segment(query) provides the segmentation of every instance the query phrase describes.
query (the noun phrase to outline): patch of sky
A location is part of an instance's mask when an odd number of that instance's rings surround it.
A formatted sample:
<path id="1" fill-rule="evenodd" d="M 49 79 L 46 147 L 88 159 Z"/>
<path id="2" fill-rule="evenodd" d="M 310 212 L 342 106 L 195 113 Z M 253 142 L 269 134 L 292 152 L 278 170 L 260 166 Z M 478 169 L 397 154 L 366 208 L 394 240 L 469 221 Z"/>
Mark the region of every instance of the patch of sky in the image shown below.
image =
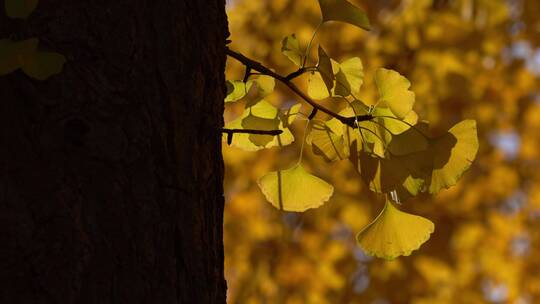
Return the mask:
<path id="1" fill-rule="evenodd" d="M 490 143 L 495 147 L 501 151 L 502 151 L 504 155 L 507 160 L 512 160 L 516 158 L 518 154 L 520 149 L 521 141 L 520 137 L 517 132 L 511 131 L 497 131 L 499 132 L 494 132 L 490 134 L 489 139 Z"/>

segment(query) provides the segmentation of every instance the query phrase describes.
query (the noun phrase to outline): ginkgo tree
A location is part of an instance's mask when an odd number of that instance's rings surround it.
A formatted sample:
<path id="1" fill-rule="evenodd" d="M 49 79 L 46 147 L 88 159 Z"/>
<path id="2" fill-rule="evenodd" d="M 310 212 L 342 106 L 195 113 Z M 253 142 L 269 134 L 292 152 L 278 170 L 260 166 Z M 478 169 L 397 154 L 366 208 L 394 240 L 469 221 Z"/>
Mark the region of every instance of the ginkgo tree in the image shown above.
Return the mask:
<path id="1" fill-rule="evenodd" d="M 435 227 L 431 220 L 399 210 L 406 200 L 423 192 L 435 194 L 456 184 L 462 175 L 471 165 L 479 149 L 475 120 L 463 120 L 442 134 L 432 134 L 428 122 L 420 119 L 414 110 L 415 94 L 410 89 L 411 83 L 397 71 L 381 67 L 372 75 L 364 75 L 362 61 L 358 56 L 338 62 L 330 57 L 321 44 L 318 48 L 316 65 L 309 66 L 312 42 L 319 28 L 329 21 L 345 22 L 366 30 L 371 28 L 364 12 L 345 0 L 319 0 L 322 18 L 304 49 L 294 33 L 283 39 L 281 51 L 298 69 L 287 75 L 282 75 L 234 50 L 227 49 L 227 54 L 245 65 L 245 77 L 241 79 L 228 81 L 226 103 L 245 101 L 244 111 L 238 118 L 227 123 L 224 129 L 224 140 L 233 146 L 250 151 L 289 145 L 295 140 L 289 126 L 297 119 L 305 120 L 305 136 L 302 140 L 299 158 L 292 166 L 267 173 L 259 179 L 258 184 L 266 199 L 275 207 L 283 211 L 301 212 L 321 206 L 331 198 L 334 189 L 332 185 L 309 172 L 301 165 L 305 142 L 328 163 L 348 159 L 371 190 L 385 197 L 385 206 L 376 219 L 357 234 L 357 242 L 368 254 L 388 259 L 410 254 L 428 240 Z M 286 109 L 278 109 L 266 99 L 274 90 L 276 80 L 282 83 L 311 108 L 311 112 L 302 112 L 301 102 Z M 372 77 L 378 96 L 372 100 L 363 100 L 359 97 L 365 77 Z M 342 111 L 335 112 L 322 105 L 322 100 L 346 106 Z M 293 81 L 307 75 L 307 93 L 302 91 Z M 330 119 L 320 118 L 320 113 L 326 114 Z"/>

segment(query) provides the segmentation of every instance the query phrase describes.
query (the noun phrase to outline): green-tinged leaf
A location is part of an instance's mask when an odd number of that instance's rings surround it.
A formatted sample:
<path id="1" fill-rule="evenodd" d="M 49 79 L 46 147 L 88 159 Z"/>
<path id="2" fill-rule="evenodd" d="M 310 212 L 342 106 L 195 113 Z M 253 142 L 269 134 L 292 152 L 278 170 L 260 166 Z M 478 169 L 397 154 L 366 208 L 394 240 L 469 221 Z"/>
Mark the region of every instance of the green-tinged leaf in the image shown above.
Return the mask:
<path id="1" fill-rule="evenodd" d="M 395 71 L 381 68 L 376 71 L 375 82 L 378 89 L 380 98 L 379 102 L 381 107 L 388 107 L 397 118 L 404 118 L 412 110 L 415 100 L 415 96 L 413 92 L 409 91 L 410 83 L 407 79 Z"/>
<path id="2" fill-rule="evenodd" d="M 256 78 L 252 79 L 247 82 L 246 86 L 248 93 L 249 105 L 254 104 L 261 100 L 273 92 L 275 87 L 275 82 L 274 78 L 266 75 L 261 75 Z"/>
<path id="3" fill-rule="evenodd" d="M 277 130 L 280 123 L 278 116 L 278 109 L 265 100 L 261 100 L 261 101 L 254 105 L 249 108 L 249 113 L 242 121 L 242 127 L 246 129 L 263 130 Z M 270 135 L 250 134 L 249 138 L 251 142 L 258 146 L 265 146 L 272 141 L 274 136 Z"/>
<path id="4" fill-rule="evenodd" d="M 374 221 L 363 229 L 357 236 L 357 241 L 362 249 L 367 253 L 371 255 L 386 259 L 393 259 L 399 256 L 406 256 L 410 255 L 412 251 L 417 250 L 421 245 L 427 241 L 434 230 L 434 224 L 428 219 L 401 211 L 394 206 L 393 203 L 387 200 L 384 208 Z"/>
<path id="5" fill-rule="evenodd" d="M 231 129 L 244 129 L 267 130 L 274 130 L 278 129 L 284 132 L 276 136 L 268 135 L 264 135 L 241 133 L 234 134 L 230 145 L 247 151 L 256 151 L 261 149 L 288 145 L 294 142 L 294 137 L 290 130 L 285 126 L 293 121 L 299 109 L 299 105 L 294 106 L 286 112 L 289 115 L 279 113 L 279 110 L 265 100 L 262 100 L 254 105 L 246 108 L 240 117 L 226 124 L 224 128 Z M 223 135 L 223 140 L 227 142 L 227 135 Z M 280 117 L 287 117 L 286 121 L 280 120 Z"/>
<path id="6" fill-rule="evenodd" d="M 369 152 L 381 157 L 385 157 L 389 152 L 388 147 L 394 136 L 401 134 L 411 128 L 411 126 L 417 123 L 417 114 L 412 110 L 407 116 L 402 119 L 397 118 L 388 108 L 382 107 L 376 107 L 371 112 L 373 117 L 371 120 L 359 122 L 360 130 L 357 134 L 361 135 L 359 140 L 363 147 L 367 145 L 371 148 Z M 360 101 L 356 100 L 351 104 L 355 107 L 357 115 L 364 115 L 368 113 L 369 108 Z M 349 107 L 340 114 L 346 117 L 354 117 L 354 111 Z M 421 150 L 414 147 L 410 147 L 416 150 Z M 396 153 L 399 155 L 404 153 Z"/>
<path id="7" fill-rule="evenodd" d="M 330 198 L 333 192 L 333 186 L 321 179 L 309 173 L 299 164 L 291 168 L 268 173 L 259 180 L 258 184 L 266 198 L 273 206 L 281 210 L 286 211 L 302 212 L 308 209 L 320 207 Z"/>
<path id="8" fill-rule="evenodd" d="M 247 94 L 247 90 L 246 85 L 243 81 L 237 80 L 228 80 L 226 83 L 227 90 L 227 94 L 225 100 L 226 104 L 228 102 L 233 102 L 237 101 L 241 99 Z"/>
<path id="9" fill-rule="evenodd" d="M 313 72 L 309 74 L 308 85 L 308 95 L 312 98 L 316 100 L 321 100 L 330 97 L 330 94 L 326 85 L 324 81 L 319 72 Z"/>
<path id="10" fill-rule="evenodd" d="M 333 87 L 334 87 L 334 76 L 331 59 L 328 56 L 324 50 L 321 46 L 319 46 L 318 53 L 319 58 L 319 62 L 317 68 L 327 88 L 328 92 L 331 92 Z"/>
<path id="11" fill-rule="evenodd" d="M 348 23 L 356 26 L 366 30 L 370 30 L 370 24 L 367 15 L 362 10 L 345 0 L 319 0 L 320 7 L 322 12 L 323 22 L 330 21 L 339 21 Z"/>
<path id="12" fill-rule="evenodd" d="M 336 82 L 335 95 L 344 96 L 354 95 L 358 93 L 363 82 L 364 75 L 363 72 L 363 66 L 361 60 L 357 57 L 353 57 L 339 64 L 339 70 L 336 75 Z"/>
<path id="13" fill-rule="evenodd" d="M 432 151 L 433 157 L 433 171 L 431 178 L 429 189 L 429 193 L 436 193 L 444 188 L 448 188 L 456 184 L 466 170 L 470 167 L 476 156 L 479 147 L 476 124 L 475 120 L 464 120 L 457 124 L 441 137 L 437 138 L 434 142 Z"/>
<path id="14" fill-rule="evenodd" d="M 7 16 L 11 18 L 27 19 L 30 14 L 34 11 L 38 4 L 38 0 L 5 0 L 5 8 Z"/>
<path id="15" fill-rule="evenodd" d="M 60 54 L 53 52 L 36 52 L 33 56 L 28 58 L 22 66 L 22 70 L 29 76 L 36 79 L 41 80 L 45 80 L 52 76 L 60 73 L 66 60 L 64 56 Z"/>
<path id="16" fill-rule="evenodd" d="M 301 103 L 297 103 L 285 111 L 280 111 L 279 116 L 280 114 L 280 119 L 282 123 L 285 128 L 289 128 L 292 123 L 293 123 L 300 111 L 302 105 Z"/>
<path id="17" fill-rule="evenodd" d="M 300 48 L 299 43 L 295 35 L 296 34 L 293 34 L 286 37 L 282 40 L 282 44 L 281 51 L 287 58 L 295 64 L 295 65 L 300 67 L 302 64 L 303 58 L 303 54 Z"/>
<path id="18" fill-rule="evenodd" d="M 348 156 L 348 148 L 343 135 L 343 124 L 336 119 L 332 119 L 326 122 L 314 121 L 309 134 L 306 139 L 306 142 L 311 145 L 314 153 L 322 156 L 325 160 L 330 162 L 332 161 L 346 159 Z"/>

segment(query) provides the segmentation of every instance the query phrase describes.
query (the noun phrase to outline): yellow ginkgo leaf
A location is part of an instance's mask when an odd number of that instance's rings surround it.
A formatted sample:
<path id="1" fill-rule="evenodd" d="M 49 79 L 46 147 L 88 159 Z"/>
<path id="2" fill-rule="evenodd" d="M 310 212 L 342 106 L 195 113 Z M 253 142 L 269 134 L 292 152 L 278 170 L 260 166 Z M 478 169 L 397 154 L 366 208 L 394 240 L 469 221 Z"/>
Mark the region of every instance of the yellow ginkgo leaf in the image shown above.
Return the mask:
<path id="1" fill-rule="evenodd" d="M 302 105 L 301 103 L 297 103 L 286 110 L 279 113 L 279 116 L 284 128 L 289 128 L 290 126 L 294 121 L 300 112 Z"/>
<path id="2" fill-rule="evenodd" d="M 302 64 L 303 58 L 303 54 L 300 48 L 299 43 L 295 35 L 296 34 L 291 34 L 283 39 L 282 42 L 281 52 L 290 60 L 295 64 L 295 65 L 300 67 Z"/>
<path id="3" fill-rule="evenodd" d="M 343 124 L 336 119 L 332 119 L 326 122 L 314 121 L 310 131 L 306 139 L 306 142 L 311 145 L 314 153 L 322 156 L 325 160 L 330 162 L 332 161 L 346 159 L 348 156 L 348 146 L 346 146 L 345 139 L 343 135 Z"/>
<path id="4" fill-rule="evenodd" d="M 281 210 L 286 211 L 302 212 L 308 209 L 317 208 L 324 204 L 331 196 L 333 192 L 333 186 L 321 179 L 309 173 L 299 164 L 291 168 L 287 169 L 268 173 L 259 180 L 258 184 L 266 198 L 273 206 Z"/>
<path id="5" fill-rule="evenodd" d="M 404 155 L 429 149 L 428 124 L 425 122 L 421 122 L 411 127 L 406 131 L 396 135 L 392 135 L 391 139 L 387 146 L 389 152 L 394 155 Z"/>
<path id="6" fill-rule="evenodd" d="M 363 72 L 363 67 L 361 59 L 357 57 L 353 57 L 339 64 L 339 69 L 336 75 L 336 82 L 335 95 L 344 96 L 354 95 L 358 93 L 363 82 L 364 75 Z"/>
<path id="7" fill-rule="evenodd" d="M 395 156 L 383 158 L 361 151 L 356 152 L 355 156 L 351 155 L 351 159 L 360 173 L 362 178 L 368 185 L 371 190 L 378 193 L 389 193 L 395 191 L 399 193 L 400 199 L 404 200 L 411 196 L 414 196 L 423 190 L 425 183 L 425 177 L 429 174 L 431 167 L 431 158 L 425 156 L 428 150 L 401 156 Z"/>
<path id="8" fill-rule="evenodd" d="M 274 130 L 278 129 L 280 122 L 278 114 L 279 110 L 271 104 L 265 100 L 262 100 L 247 109 L 248 115 L 242 119 L 242 127 L 246 129 L 259 130 Z M 274 136 L 270 135 L 250 134 L 249 137 L 250 141 L 258 146 L 265 146 L 273 140 Z"/>
<path id="9" fill-rule="evenodd" d="M 370 30 L 370 24 L 366 14 L 361 10 L 357 7 L 345 0 L 319 0 L 323 18 L 323 22 L 330 21 L 339 21 L 348 23 L 359 27 L 366 30 Z"/>
<path id="10" fill-rule="evenodd" d="M 327 86 L 320 73 L 319 71 L 310 73 L 308 81 L 308 95 L 312 98 L 316 100 L 321 100 L 330 97 L 330 94 Z"/>
<path id="11" fill-rule="evenodd" d="M 367 253 L 371 255 L 386 259 L 393 259 L 399 256 L 408 256 L 413 251 L 417 249 L 425 242 L 429 239 L 430 235 L 434 230 L 434 223 L 425 218 L 403 212 L 396 208 L 390 200 L 387 200 L 384 208 L 374 221 L 363 229 L 357 236 L 357 241 L 362 249 Z"/>
<path id="12" fill-rule="evenodd" d="M 273 92 L 275 87 L 275 82 L 274 78 L 266 75 L 261 75 L 256 78 L 249 80 L 246 84 L 247 91 L 247 95 L 250 101 L 248 104 L 252 105 L 256 103 L 264 98 Z"/>
<path id="13" fill-rule="evenodd" d="M 379 103 L 384 107 L 388 107 L 396 117 L 402 119 L 412 110 L 415 100 L 415 94 L 409 90 L 410 82 L 396 71 L 380 68 L 376 72 L 375 81 L 379 94 Z"/>
<path id="14" fill-rule="evenodd" d="M 233 102 L 237 101 L 241 99 L 247 94 L 247 90 L 246 85 L 243 81 L 237 80 L 228 80 L 226 83 L 227 93 L 226 97 L 224 101 L 227 102 Z"/>
<path id="15" fill-rule="evenodd" d="M 433 144 L 432 154 L 433 156 L 433 169 L 429 189 L 429 193 L 436 193 L 444 188 L 448 188 L 456 184 L 464 172 L 470 167 L 476 156 L 479 146 L 477 134 L 476 121 L 472 120 L 464 120 L 455 125 L 446 133 L 441 137 L 436 139 Z"/>
<path id="16" fill-rule="evenodd" d="M 334 85 L 334 74 L 331 60 L 324 50 L 321 46 L 319 46 L 318 53 L 319 58 L 319 62 L 317 68 L 328 90 L 330 93 Z"/>
<path id="17" fill-rule="evenodd" d="M 277 136 L 240 133 L 234 134 L 229 145 L 248 151 L 255 151 L 278 146 L 282 147 L 290 144 L 294 141 L 294 137 L 288 127 L 295 118 L 299 111 L 300 104 L 295 105 L 281 115 L 280 111 L 265 100 L 261 100 L 255 104 L 246 108 L 240 117 L 232 121 L 228 122 L 225 126 L 226 129 L 244 129 L 267 130 L 280 130 L 283 132 Z M 222 139 L 227 142 L 229 135 L 224 134 Z"/>

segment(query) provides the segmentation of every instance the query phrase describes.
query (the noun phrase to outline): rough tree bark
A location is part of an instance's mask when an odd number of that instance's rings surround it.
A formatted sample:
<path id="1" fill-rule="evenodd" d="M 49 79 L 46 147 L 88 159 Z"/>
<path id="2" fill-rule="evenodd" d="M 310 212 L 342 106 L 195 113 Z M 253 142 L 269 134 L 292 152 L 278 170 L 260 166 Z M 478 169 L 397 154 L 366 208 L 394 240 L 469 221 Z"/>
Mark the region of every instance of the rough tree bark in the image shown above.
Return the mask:
<path id="1" fill-rule="evenodd" d="M 224 303 L 226 290 L 223 272 L 222 218 L 223 214 L 221 135 L 224 88 L 225 42 L 227 29 L 224 0 L 83 0 L 40 0 L 37 10 L 25 21 L 8 19 L 2 11 L 0 15 L 0 38 L 24 39 L 38 36 L 42 48 L 53 50 L 65 55 L 67 62 L 62 73 L 42 82 L 32 80 L 19 71 L 0 78 L 0 303 Z"/>

